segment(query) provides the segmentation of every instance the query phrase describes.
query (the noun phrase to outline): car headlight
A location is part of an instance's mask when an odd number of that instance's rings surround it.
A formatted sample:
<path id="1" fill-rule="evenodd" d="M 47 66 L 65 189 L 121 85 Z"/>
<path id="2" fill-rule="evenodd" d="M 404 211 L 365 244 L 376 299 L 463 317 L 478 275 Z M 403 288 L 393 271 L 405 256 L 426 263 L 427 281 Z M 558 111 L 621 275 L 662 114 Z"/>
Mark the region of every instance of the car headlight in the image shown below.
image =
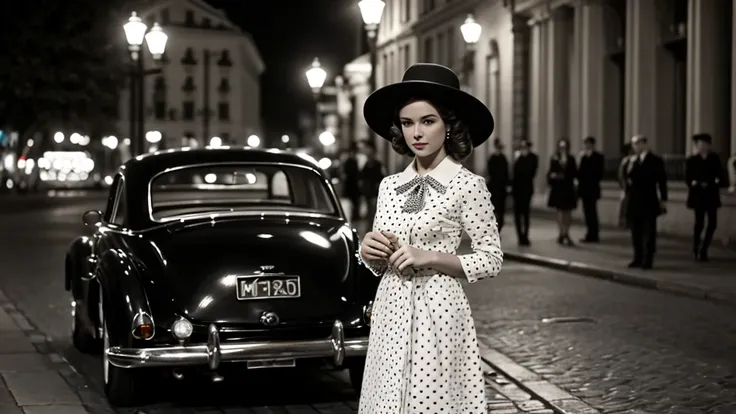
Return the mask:
<path id="1" fill-rule="evenodd" d="M 190 337 L 193 331 L 193 327 L 191 323 L 187 320 L 183 318 L 179 318 L 179 319 L 175 321 L 172 325 L 171 330 L 173 336 L 180 340 L 184 340 Z"/>
<path id="2" fill-rule="evenodd" d="M 373 303 L 371 300 L 365 307 L 364 305 L 363 314 L 363 318 L 366 325 L 371 326 L 371 322 L 372 310 Z"/>

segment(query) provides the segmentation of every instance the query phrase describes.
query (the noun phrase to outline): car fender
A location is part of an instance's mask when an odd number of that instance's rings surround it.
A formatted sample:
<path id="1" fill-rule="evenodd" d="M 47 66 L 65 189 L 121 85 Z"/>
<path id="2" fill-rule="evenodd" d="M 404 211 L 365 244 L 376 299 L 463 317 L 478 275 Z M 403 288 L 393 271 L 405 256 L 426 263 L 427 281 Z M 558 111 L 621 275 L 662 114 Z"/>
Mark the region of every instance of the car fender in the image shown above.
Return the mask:
<path id="1" fill-rule="evenodd" d="M 120 249 L 112 249 L 105 252 L 100 256 L 96 276 L 101 287 L 105 314 L 108 321 L 108 331 L 112 343 L 119 346 L 132 346 L 136 340 L 132 335 L 134 320 L 141 315 L 147 315 L 153 319 L 147 295 L 141 281 L 139 270 L 130 256 Z M 154 319 L 154 337 L 156 325 Z"/>
<path id="2" fill-rule="evenodd" d="M 65 260 L 65 289 L 72 292 L 75 299 L 81 298 L 83 290 L 82 278 L 91 279 L 94 273 L 94 269 L 89 266 L 88 262 L 93 250 L 92 238 L 85 236 L 80 236 L 73 241 L 68 248 Z"/>

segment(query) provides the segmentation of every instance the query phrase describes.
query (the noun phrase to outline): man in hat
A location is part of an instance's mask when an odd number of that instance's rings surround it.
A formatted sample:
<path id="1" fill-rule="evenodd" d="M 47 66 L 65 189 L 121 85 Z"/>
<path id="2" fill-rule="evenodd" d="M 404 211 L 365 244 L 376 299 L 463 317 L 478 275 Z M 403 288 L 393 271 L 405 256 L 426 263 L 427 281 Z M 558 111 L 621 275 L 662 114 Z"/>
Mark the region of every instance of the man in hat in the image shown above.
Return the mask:
<path id="1" fill-rule="evenodd" d="M 497 138 L 493 140 L 494 151 L 488 159 L 487 164 L 487 171 L 488 177 L 487 186 L 491 194 L 491 201 L 494 207 L 499 233 L 503 229 L 507 198 L 507 190 L 509 183 L 509 165 L 508 160 L 503 151 L 504 147 L 500 139 Z"/>
<path id="2" fill-rule="evenodd" d="M 343 195 L 350 201 L 351 209 L 350 221 L 360 220 L 361 204 L 360 173 L 360 168 L 357 156 L 357 145 L 353 142 L 349 146 L 346 152 L 345 160 L 342 164 L 343 188 Z"/>
<path id="3" fill-rule="evenodd" d="M 721 162 L 718 155 L 710 151 L 712 139 L 709 134 L 695 134 L 693 138 L 695 153 L 686 159 L 685 181 L 688 188 L 687 207 L 693 210 L 695 215 L 693 235 L 693 253 L 695 260 L 708 261 L 708 250 L 717 226 L 717 218 L 718 210 L 721 206 L 720 189 L 722 174 Z M 707 215 L 707 228 L 704 222 Z M 704 227 L 706 232 L 701 239 Z"/>
<path id="4" fill-rule="evenodd" d="M 590 136 L 585 138 L 583 143 L 584 147 L 580 159 L 578 171 L 578 195 L 581 201 L 587 230 L 585 236 L 580 242 L 594 243 L 599 242 L 599 221 L 597 209 L 597 203 L 601 195 L 601 188 L 600 184 L 603 177 L 605 160 L 603 154 L 595 150 L 596 139 Z"/>
<path id="5" fill-rule="evenodd" d="M 626 172 L 626 189 L 628 200 L 627 216 L 630 226 L 634 251 L 634 258 L 628 267 L 639 267 L 643 269 L 651 269 L 653 265 L 654 254 L 656 250 L 657 222 L 658 216 L 666 212 L 666 202 L 668 198 L 668 191 L 666 173 L 663 158 L 650 152 L 647 137 L 638 134 L 631 139 L 634 153 Z"/>
<path id="6" fill-rule="evenodd" d="M 523 138 L 520 143 L 520 148 L 516 155 L 513 167 L 512 186 L 513 203 L 515 222 L 519 245 L 524 246 L 530 246 L 529 232 L 531 202 L 534 191 L 534 182 L 538 168 L 538 156 L 531 151 L 531 142 Z"/>

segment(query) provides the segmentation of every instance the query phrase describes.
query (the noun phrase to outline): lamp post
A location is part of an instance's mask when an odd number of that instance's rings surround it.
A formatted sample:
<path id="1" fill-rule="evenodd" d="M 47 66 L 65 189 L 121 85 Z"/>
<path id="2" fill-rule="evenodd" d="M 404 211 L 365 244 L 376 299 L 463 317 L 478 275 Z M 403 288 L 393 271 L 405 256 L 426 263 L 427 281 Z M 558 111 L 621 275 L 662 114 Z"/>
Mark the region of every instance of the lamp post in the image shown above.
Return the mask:
<path id="1" fill-rule="evenodd" d="M 133 156 L 143 153 L 144 143 L 145 103 L 144 88 L 145 76 L 161 73 L 161 68 L 145 69 L 141 47 L 145 41 L 155 63 L 159 62 L 165 50 L 168 37 L 156 22 L 150 29 L 138 16 L 136 12 L 132 12 L 131 16 L 128 21 L 123 27 L 129 47 L 130 54 L 132 62 L 130 76 L 131 81 L 130 88 L 130 105 L 131 151 Z"/>
<path id="2" fill-rule="evenodd" d="M 377 79 L 376 75 L 377 61 L 377 31 L 382 19 L 383 12 L 385 7 L 385 2 L 382 0 L 362 0 L 358 3 L 364 24 L 369 44 L 369 53 L 371 70 L 369 78 L 369 85 L 371 93 L 377 89 Z M 367 137 L 373 137 L 373 133 L 369 127 Z"/>
<path id="3" fill-rule="evenodd" d="M 319 132 L 321 123 L 320 120 L 320 112 L 319 103 L 320 93 L 325 82 L 327 75 L 326 71 L 322 67 L 318 58 L 314 58 L 311 66 L 305 73 L 309 85 L 312 90 L 315 102 L 315 137 Z"/>
<path id="4" fill-rule="evenodd" d="M 469 14 L 464 22 L 460 27 L 461 33 L 466 44 L 466 52 L 464 55 L 462 69 L 462 73 L 466 87 L 470 89 L 470 77 L 474 69 L 475 47 L 480 38 L 482 31 L 481 25 L 476 22 L 472 14 Z"/>

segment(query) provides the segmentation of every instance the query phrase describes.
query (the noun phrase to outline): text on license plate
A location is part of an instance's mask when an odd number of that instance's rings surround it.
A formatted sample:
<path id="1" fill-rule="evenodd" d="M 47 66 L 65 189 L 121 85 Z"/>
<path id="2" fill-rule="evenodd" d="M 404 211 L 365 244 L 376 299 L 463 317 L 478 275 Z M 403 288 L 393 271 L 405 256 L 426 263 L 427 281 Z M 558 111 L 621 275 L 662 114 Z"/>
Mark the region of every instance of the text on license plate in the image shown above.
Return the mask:
<path id="1" fill-rule="evenodd" d="M 237 278 L 237 282 L 236 291 L 238 300 L 266 299 L 271 298 L 299 298 L 301 294 L 300 280 L 298 276 L 277 275 L 260 275 L 258 276 L 241 276 Z"/>

